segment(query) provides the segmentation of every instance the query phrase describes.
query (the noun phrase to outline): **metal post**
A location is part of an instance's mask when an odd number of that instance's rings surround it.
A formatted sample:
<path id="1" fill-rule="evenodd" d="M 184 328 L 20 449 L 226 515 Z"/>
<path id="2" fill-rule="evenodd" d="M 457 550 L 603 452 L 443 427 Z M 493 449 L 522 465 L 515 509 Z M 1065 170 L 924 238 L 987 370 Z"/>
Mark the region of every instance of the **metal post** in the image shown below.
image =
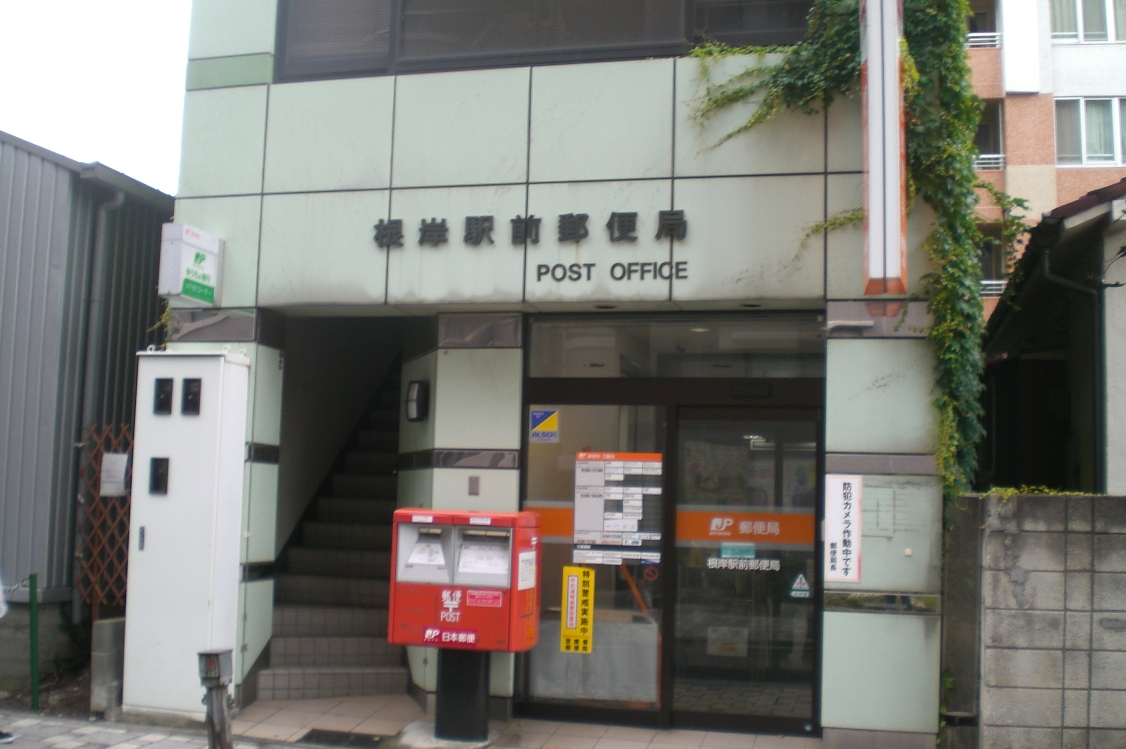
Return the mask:
<path id="1" fill-rule="evenodd" d="M 435 736 L 440 739 L 464 741 L 486 741 L 488 737 L 489 682 L 491 653 L 479 651 L 439 649 L 435 720 Z"/>
<path id="2" fill-rule="evenodd" d="M 198 653 L 201 684 L 207 690 L 203 700 L 206 708 L 206 722 L 209 749 L 232 749 L 231 728 L 228 711 L 228 698 L 227 687 L 232 682 L 233 670 L 232 650 L 211 650 Z"/>
<path id="3" fill-rule="evenodd" d="M 208 688 L 206 699 L 206 721 L 208 733 L 208 743 L 209 749 L 232 749 L 232 737 L 228 711 L 227 687 L 223 685 L 216 685 Z"/>
<path id="4" fill-rule="evenodd" d="M 39 711 L 39 639 L 37 573 L 31 573 L 28 578 L 29 584 L 29 622 L 30 656 L 30 676 L 31 710 Z"/>

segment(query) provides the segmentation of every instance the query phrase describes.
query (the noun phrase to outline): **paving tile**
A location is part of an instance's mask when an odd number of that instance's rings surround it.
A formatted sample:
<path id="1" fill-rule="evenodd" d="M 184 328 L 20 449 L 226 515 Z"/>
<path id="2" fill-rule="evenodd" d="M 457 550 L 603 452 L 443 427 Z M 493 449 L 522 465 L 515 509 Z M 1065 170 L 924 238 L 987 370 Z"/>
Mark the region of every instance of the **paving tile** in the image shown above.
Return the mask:
<path id="1" fill-rule="evenodd" d="M 597 738 L 566 735 L 559 735 L 557 734 L 550 737 L 544 744 L 543 749 L 593 749 L 598 740 Z"/>
<path id="2" fill-rule="evenodd" d="M 310 728 L 335 731 L 349 732 L 356 728 L 364 719 L 360 716 L 346 716 L 326 714 L 318 718 L 311 724 Z"/>
<path id="3" fill-rule="evenodd" d="M 541 749 L 552 735 L 548 733 L 536 733 L 521 727 L 507 729 L 495 742 L 496 746 L 510 747 L 522 749 Z"/>
<path id="4" fill-rule="evenodd" d="M 553 734 L 563 723 L 556 721 L 550 721 L 535 719 L 521 718 L 512 722 L 511 726 L 517 726 L 535 733 L 540 733 Z"/>
<path id="5" fill-rule="evenodd" d="M 168 738 L 168 734 L 158 733 L 151 733 L 146 735 L 138 737 L 136 741 L 151 743 Z"/>
<path id="6" fill-rule="evenodd" d="M 566 736 L 592 738 L 602 738 L 610 727 L 605 725 L 581 723 L 561 723 L 559 727 L 555 730 L 554 736 Z"/>
<path id="7" fill-rule="evenodd" d="M 595 746 L 595 749 L 646 749 L 648 745 L 648 741 L 630 741 L 618 739 L 601 738 Z"/>
<path id="8" fill-rule="evenodd" d="M 251 728 L 258 724 L 256 722 L 236 719 L 231 722 L 232 733 L 235 735 L 241 735 Z"/>
<path id="9" fill-rule="evenodd" d="M 243 734 L 244 737 L 269 740 L 289 741 L 299 734 L 303 734 L 307 730 L 302 727 L 282 726 L 274 726 L 259 724 Z"/>
<path id="10" fill-rule="evenodd" d="M 806 738 L 802 737 L 772 736 L 761 735 L 756 737 L 754 745 L 754 749 L 806 749 L 807 743 Z"/>
<path id="11" fill-rule="evenodd" d="M 360 723 L 352 732 L 372 735 L 387 736 L 393 736 L 399 733 L 407 725 L 407 721 L 399 721 L 376 718 L 370 718 Z"/>
<path id="12" fill-rule="evenodd" d="M 65 739 L 65 740 L 56 742 L 52 745 L 57 749 L 76 749 L 86 745 L 83 741 L 76 739 Z"/>
<path id="13" fill-rule="evenodd" d="M 701 746 L 710 749 L 751 749 L 754 745 L 756 737 L 751 734 L 745 734 L 722 732 L 709 731 L 705 737 Z"/>
<path id="14" fill-rule="evenodd" d="M 274 714 L 264 721 L 260 721 L 258 725 L 263 726 L 283 726 L 302 727 L 307 726 L 324 714 L 283 710 Z"/>
<path id="15" fill-rule="evenodd" d="M 603 739 L 623 740 L 628 741 L 650 743 L 655 737 L 658 731 L 649 729 L 628 727 L 615 726 L 607 729 L 606 733 L 603 735 Z"/>
<path id="16" fill-rule="evenodd" d="M 658 745 L 658 746 L 695 747 L 699 747 L 702 743 L 708 731 L 696 730 L 674 729 L 672 730 L 657 731 L 655 736 L 651 742 L 651 746 Z"/>

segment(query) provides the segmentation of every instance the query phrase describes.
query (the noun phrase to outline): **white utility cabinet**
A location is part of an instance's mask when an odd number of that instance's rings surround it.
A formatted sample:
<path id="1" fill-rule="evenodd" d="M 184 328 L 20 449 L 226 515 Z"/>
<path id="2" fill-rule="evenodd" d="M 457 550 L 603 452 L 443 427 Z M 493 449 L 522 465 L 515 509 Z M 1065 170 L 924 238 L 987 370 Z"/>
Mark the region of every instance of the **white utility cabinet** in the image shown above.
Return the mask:
<path id="1" fill-rule="evenodd" d="M 204 713 L 197 664 L 198 651 L 227 648 L 237 652 L 241 530 L 250 360 L 230 354 L 191 354 L 150 351 L 139 353 L 126 617 L 123 705 L 124 711 L 176 713 L 201 719 Z"/>

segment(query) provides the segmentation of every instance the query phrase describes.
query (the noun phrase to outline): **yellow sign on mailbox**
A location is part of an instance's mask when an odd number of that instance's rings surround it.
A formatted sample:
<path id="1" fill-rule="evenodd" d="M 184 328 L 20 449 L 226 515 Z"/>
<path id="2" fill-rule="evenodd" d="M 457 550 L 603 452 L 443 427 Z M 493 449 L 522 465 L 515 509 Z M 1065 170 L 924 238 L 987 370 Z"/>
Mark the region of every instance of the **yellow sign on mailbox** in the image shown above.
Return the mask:
<path id="1" fill-rule="evenodd" d="M 578 653 L 591 653 L 593 637 L 595 576 L 593 568 L 576 566 L 563 566 L 560 647 L 561 652 Z"/>

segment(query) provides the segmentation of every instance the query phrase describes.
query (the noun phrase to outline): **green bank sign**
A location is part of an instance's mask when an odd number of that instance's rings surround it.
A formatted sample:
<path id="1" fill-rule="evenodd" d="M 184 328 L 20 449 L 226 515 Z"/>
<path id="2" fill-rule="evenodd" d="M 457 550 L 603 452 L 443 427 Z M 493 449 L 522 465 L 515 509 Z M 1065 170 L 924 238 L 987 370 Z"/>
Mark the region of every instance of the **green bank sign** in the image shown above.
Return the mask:
<path id="1" fill-rule="evenodd" d="M 216 306 L 220 284 L 222 240 L 193 227 L 179 223 L 164 224 L 162 232 L 160 279 L 159 292 L 162 297 L 190 306 Z"/>

